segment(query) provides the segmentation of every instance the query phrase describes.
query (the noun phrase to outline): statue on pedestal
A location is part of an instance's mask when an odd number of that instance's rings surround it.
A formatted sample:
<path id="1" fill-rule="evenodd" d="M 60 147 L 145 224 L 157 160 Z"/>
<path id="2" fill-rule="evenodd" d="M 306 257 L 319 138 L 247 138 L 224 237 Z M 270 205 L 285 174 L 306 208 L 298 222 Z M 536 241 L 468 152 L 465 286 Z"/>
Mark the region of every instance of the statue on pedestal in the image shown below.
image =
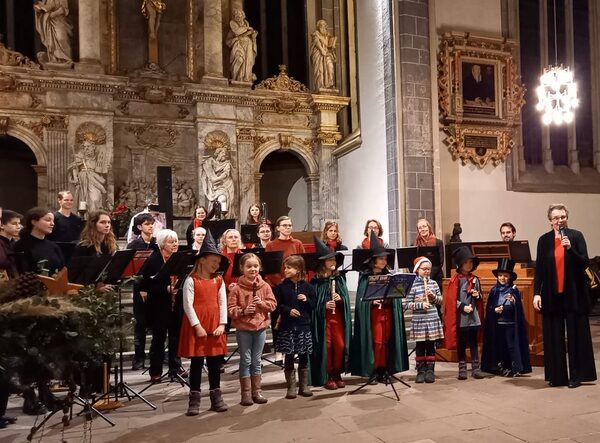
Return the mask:
<path id="1" fill-rule="evenodd" d="M 33 5 L 35 16 L 36 29 L 40 36 L 41 41 L 46 48 L 46 52 L 38 52 L 38 58 L 41 64 L 46 64 L 65 65 L 70 67 L 72 64 L 72 58 L 70 38 L 72 34 L 72 27 L 66 19 L 69 13 L 68 0 L 40 0 Z"/>
<path id="2" fill-rule="evenodd" d="M 76 192 L 76 198 L 78 202 L 78 207 L 85 206 L 90 213 L 102 209 L 106 209 L 106 195 L 107 175 L 110 163 L 110 155 L 103 149 L 98 146 L 105 144 L 105 134 L 103 129 L 99 127 L 99 130 L 94 131 L 91 126 L 98 126 L 92 123 L 84 124 L 77 130 L 76 140 L 80 147 L 74 154 L 74 160 L 69 166 L 69 182 L 75 186 Z"/>
<path id="3" fill-rule="evenodd" d="M 245 17 L 245 13 L 239 9 L 234 9 L 232 13 L 233 18 L 230 22 L 230 30 L 226 39 L 226 43 L 231 49 L 230 58 L 231 80 L 250 83 L 256 80 L 256 75 L 252 72 L 257 52 L 257 44 L 256 40 L 258 32 L 251 27 Z"/>
<path id="4" fill-rule="evenodd" d="M 312 39 L 310 49 L 310 56 L 315 84 L 316 90 L 325 89 L 333 89 L 335 85 L 334 72 L 334 66 L 336 59 L 335 47 L 337 41 L 337 37 L 331 35 L 328 30 L 328 26 L 325 20 L 319 20 L 316 25 L 317 30 L 312 33 Z"/>

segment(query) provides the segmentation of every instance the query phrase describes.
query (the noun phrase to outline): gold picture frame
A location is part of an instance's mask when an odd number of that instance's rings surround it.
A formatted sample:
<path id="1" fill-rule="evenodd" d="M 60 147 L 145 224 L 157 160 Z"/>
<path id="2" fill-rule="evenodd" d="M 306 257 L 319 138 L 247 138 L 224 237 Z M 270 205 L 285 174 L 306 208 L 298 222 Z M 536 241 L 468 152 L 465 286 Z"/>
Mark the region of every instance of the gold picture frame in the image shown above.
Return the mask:
<path id="1" fill-rule="evenodd" d="M 440 115 L 444 131 L 448 136 L 445 141 L 455 159 L 460 159 L 464 165 L 469 161 L 482 168 L 490 161 L 495 165 L 506 160 L 513 145 L 514 130 L 520 123 L 520 110 L 524 103 L 525 89 L 521 83 L 517 65 L 514 57 L 516 42 L 500 37 L 478 36 L 462 32 L 448 32 L 440 35 L 440 48 L 438 56 L 438 79 Z"/>

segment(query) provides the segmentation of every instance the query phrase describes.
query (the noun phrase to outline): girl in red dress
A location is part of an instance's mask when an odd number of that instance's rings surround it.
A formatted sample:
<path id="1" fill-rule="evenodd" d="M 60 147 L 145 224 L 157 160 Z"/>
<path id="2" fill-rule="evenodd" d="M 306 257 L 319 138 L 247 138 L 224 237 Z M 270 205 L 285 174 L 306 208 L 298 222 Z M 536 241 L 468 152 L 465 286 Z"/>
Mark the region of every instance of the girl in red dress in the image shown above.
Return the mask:
<path id="1" fill-rule="evenodd" d="M 227 322 L 227 302 L 225 286 L 223 279 L 217 272 L 224 272 L 229 265 L 227 258 L 218 252 L 212 242 L 205 240 L 198 254 L 195 265 L 190 275 L 184 283 L 183 292 L 183 305 L 185 314 L 180 331 L 179 356 L 191 359 L 189 383 L 190 388 L 188 409 L 186 415 L 199 415 L 200 398 L 201 372 L 206 358 L 208 373 L 211 406 L 210 410 L 221 412 L 227 411 L 227 407 L 222 398 L 220 387 L 220 366 L 227 349 L 225 326 Z"/>

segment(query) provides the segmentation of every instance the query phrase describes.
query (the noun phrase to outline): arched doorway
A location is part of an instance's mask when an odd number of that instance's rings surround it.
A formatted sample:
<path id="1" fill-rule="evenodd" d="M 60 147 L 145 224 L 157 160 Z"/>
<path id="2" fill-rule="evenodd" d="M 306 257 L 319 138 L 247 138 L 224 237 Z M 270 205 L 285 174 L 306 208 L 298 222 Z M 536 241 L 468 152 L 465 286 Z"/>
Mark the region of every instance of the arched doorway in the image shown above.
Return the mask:
<path id="1" fill-rule="evenodd" d="M 4 135 L 0 137 L 0 205 L 5 208 L 17 211 L 24 214 L 30 208 L 37 205 L 38 199 L 37 191 L 38 187 L 37 179 L 37 175 L 33 167 L 37 162 L 36 158 L 32 150 L 25 143 L 18 139 L 8 135 Z"/>
<path id="2" fill-rule="evenodd" d="M 268 155 L 261 164 L 260 171 L 263 175 L 260 182 L 260 199 L 268 204 L 268 216 L 274 223 L 277 218 L 283 215 L 288 215 L 293 219 L 295 231 L 308 229 L 310 210 L 307 185 L 304 179 L 307 175 L 305 167 L 297 157 L 290 152 L 276 151 Z"/>

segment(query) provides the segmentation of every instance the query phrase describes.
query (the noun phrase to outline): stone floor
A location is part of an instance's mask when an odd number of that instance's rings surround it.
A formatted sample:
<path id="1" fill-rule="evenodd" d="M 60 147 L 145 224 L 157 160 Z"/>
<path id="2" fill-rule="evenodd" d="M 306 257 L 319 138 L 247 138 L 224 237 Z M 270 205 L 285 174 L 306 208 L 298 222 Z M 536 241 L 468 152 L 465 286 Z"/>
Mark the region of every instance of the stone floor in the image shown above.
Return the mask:
<path id="1" fill-rule="evenodd" d="M 198 417 L 186 417 L 187 391 L 175 383 L 164 383 L 146 390 L 147 398 L 159 407 L 154 412 L 137 399 L 108 415 L 117 423 L 113 428 L 98 418 L 93 420 L 91 430 L 92 442 L 214 442 L 220 440 L 230 443 L 243 442 L 384 442 L 596 442 L 600 442 L 600 383 L 586 385 L 576 389 L 548 387 L 544 381 L 542 368 L 535 368 L 531 376 L 510 379 L 497 377 L 480 380 L 457 381 L 455 364 L 437 363 L 438 381 L 434 384 L 414 385 L 414 371 L 402 373 L 402 379 L 411 384 L 411 388 L 396 384 L 401 399 L 397 402 L 390 388 L 383 385 L 371 386 L 354 395 L 347 394 L 361 380 L 350 378 L 347 389 L 334 391 L 316 390 L 313 398 L 284 399 L 283 373 L 272 365 L 265 366 L 264 387 L 269 403 L 262 406 L 243 407 L 239 405 L 238 382 L 229 369 L 222 382 L 225 400 L 230 406 L 229 412 L 218 414 L 204 410 Z M 18 423 L 0 431 L 0 442 L 23 442 L 35 418 L 20 416 Z M 33 441 L 60 442 L 62 427 L 59 416 L 55 416 L 45 428 L 41 439 L 38 433 Z M 86 441 L 82 418 L 75 418 L 64 432 L 64 441 L 73 442 Z M 591 319 L 596 355 L 600 355 L 600 317 Z M 146 377 L 127 371 L 126 379 L 139 390 L 145 383 Z M 12 398 L 9 406 L 11 415 L 18 415 L 20 398 Z M 203 397 L 202 410 L 209 406 L 208 398 Z"/>

